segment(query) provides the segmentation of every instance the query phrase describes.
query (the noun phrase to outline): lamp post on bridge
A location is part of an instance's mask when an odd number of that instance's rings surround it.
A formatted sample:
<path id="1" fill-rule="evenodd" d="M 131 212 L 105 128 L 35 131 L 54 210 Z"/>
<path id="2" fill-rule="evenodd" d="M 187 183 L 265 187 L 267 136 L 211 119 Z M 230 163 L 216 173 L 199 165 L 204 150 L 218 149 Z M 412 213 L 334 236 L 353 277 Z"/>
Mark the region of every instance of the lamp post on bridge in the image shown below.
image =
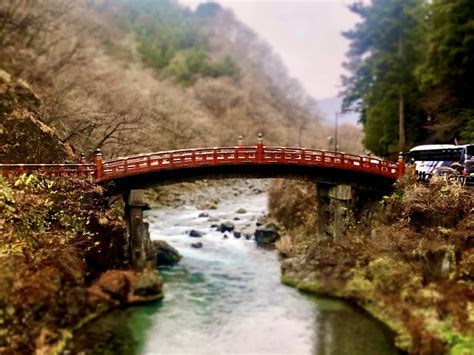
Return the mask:
<path id="1" fill-rule="evenodd" d="M 243 145 L 243 136 L 241 135 L 239 135 L 238 140 L 237 146 L 240 147 L 244 146 Z"/>

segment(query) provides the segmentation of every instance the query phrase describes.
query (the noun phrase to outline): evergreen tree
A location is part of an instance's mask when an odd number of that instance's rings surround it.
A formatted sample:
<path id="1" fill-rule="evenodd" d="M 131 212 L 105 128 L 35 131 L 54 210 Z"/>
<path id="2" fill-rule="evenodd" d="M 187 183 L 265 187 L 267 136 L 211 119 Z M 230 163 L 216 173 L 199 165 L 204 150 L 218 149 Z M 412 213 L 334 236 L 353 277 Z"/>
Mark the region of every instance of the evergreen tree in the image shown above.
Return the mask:
<path id="1" fill-rule="evenodd" d="M 423 0 L 406 0 L 402 1 L 380 0 L 373 0 L 371 4 L 356 3 L 350 6 L 350 10 L 360 16 L 362 20 L 354 29 L 344 34 L 351 42 L 345 65 L 351 75 L 343 78 L 343 110 L 355 110 L 360 112 L 365 134 L 364 144 L 366 148 L 379 155 L 388 155 L 404 149 L 418 139 L 421 133 L 420 126 L 423 119 L 423 114 L 419 100 L 420 95 L 415 77 L 415 68 L 419 64 L 423 51 L 423 37 L 426 7 Z"/>
<path id="2" fill-rule="evenodd" d="M 428 47 L 426 58 L 423 64 L 419 67 L 417 72 L 424 94 L 424 105 L 431 118 L 431 129 L 437 132 L 437 138 L 442 141 L 452 140 L 460 135 L 468 142 L 474 142 L 474 5 L 472 0 L 434 0 L 431 7 L 431 14 L 429 22 Z"/>

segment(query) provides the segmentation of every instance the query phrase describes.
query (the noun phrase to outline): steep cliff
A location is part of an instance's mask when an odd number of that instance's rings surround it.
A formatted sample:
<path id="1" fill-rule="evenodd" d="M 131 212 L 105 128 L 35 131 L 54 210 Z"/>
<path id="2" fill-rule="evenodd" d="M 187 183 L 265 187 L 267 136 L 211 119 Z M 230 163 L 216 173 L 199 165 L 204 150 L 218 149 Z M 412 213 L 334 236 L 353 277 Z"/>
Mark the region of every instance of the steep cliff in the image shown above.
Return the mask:
<path id="1" fill-rule="evenodd" d="M 60 142 L 54 131 L 42 122 L 41 116 L 38 112 L 40 108 L 41 102 L 40 98 L 25 81 L 12 79 L 10 74 L 0 69 L 0 163 L 64 163 L 65 160 L 76 160 L 70 147 Z"/>

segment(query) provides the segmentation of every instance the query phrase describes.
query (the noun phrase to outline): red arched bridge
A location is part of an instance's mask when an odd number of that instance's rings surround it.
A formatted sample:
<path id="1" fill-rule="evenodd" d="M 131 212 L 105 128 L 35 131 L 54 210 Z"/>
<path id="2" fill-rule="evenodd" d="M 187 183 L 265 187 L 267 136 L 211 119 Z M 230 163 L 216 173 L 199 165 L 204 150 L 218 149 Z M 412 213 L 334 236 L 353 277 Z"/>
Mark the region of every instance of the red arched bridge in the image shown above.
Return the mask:
<path id="1" fill-rule="evenodd" d="M 96 151 L 93 163 L 87 163 L 84 158 L 77 164 L 0 164 L 1 175 L 10 176 L 25 173 L 36 172 L 50 176 L 90 176 L 100 183 L 113 183 L 119 190 L 139 188 L 159 182 L 173 182 L 213 177 L 285 177 L 333 183 L 347 183 L 367 188 L 391 186 L 395 180 L 404 174 L 405 166 L 402 160 L 397 163 L 372 157 L 313 149 L 264 146 L 261 137 L 256 146 L 245 146 L 186 149 L 135 155 L 116 159 L 102 160 L 100 150 Z"/>

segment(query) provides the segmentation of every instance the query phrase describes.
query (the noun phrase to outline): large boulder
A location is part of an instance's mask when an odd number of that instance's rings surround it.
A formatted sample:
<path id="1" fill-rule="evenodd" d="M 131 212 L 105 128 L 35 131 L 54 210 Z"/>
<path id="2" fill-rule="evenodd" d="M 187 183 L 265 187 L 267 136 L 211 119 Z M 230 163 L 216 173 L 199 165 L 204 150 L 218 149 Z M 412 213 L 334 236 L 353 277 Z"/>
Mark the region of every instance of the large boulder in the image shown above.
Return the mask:
<path id="1" fill-rule="evenodd" d="M 152 242 L 156 252 L 157 266 L 164 265 L 171 265 L 177 263 L 181 260 L 182 256 L 177 250 L 165 241 L 159 240 L 154 240 Z"/>
<path id="2" fill-rule="evenodd" d="M 96 297 L 111 304 L 128 304 L 148 302 L 163 298 L 162 286 L 163 282 L 161 276 L 157 270 L 145 270 L 141 272 L 130 270 L 116 270 L 112 269 L 107 271 L 101 275 L 99 279 L 90 287 L 89 291 L 92 297 Z"/>
<path id="3" fill-rule="evenodd" d="M 272 223 L 269 223 L 264 226 L 260 226 L 256 229 L 255 234 L 255 239 L 258 245 L 265 246 L 269 246 L 274 245 L 274 244 L 279 238 L 278 229 L 276 225 Z"/>

